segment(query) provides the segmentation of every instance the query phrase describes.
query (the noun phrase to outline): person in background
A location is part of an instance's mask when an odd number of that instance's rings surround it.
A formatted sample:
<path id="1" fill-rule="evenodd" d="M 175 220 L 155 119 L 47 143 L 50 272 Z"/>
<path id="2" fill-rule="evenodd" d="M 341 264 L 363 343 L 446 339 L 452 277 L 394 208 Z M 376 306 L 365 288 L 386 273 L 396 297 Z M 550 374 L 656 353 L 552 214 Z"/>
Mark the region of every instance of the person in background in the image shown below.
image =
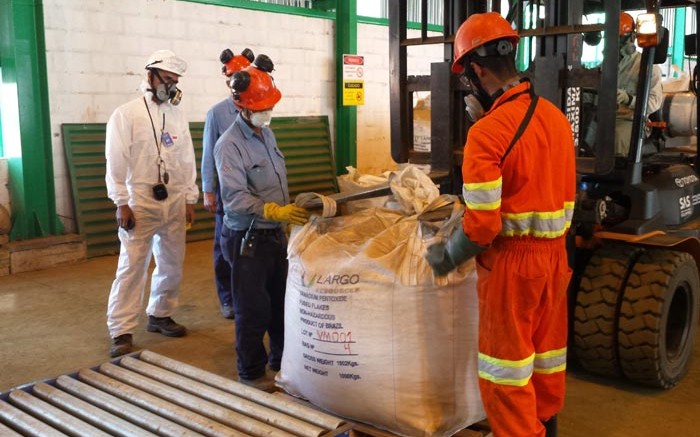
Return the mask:
<path id="1" fill-rule="evenodd" d="M 567 288 L 570 277 L 565 240 L 572 219 L 575 196 L 575 151 L 570 123 L 564 114 L 550 102 L 535 95 L 531 83 L 520 78 L 515 66 L 515 54 L 519 37 L 508 22 L 496 12 L 471 14 L 455 33 L 453 71 L 468 82 L 472 93 L 472 104 L 480 103 L 483 115 L 470 128 L 465 146 L 462 170 L 465 207 L 463 219 L 448 240 L 428 247 L 426 257 L 436 276 L 443 276 L 468 259 L 476 256 L 479 304 L 478 377 L 483 404 L 493 433 L 496 437 L 550 437 L 556 435 L 556 416 L 564 403 L 567 332 Z"/>
<path id="2" fill-rule="evenodd" d="M 285 162 L 269 124 L 274 106 L 280 101 L 281 95 L 270 74 L 273 69 L 273 62 L 266 55 L 258 55 L 252 65 L 234 74 L 231 80 L 234 101 L 240 109 L 238 117 L 216 143 L 214 153 L 225 216 L 221 239 L 222 248 L 232 268 L 232 288 L 235 292 L 235 328 L 238 378 L 240 382 L 265 390 L 273 388 L 273 379 L 266 366 L 273 372 L 280 370 L 284 341 L 284 305 L 288 265 L 287 258 L 287 239 L 283 223 L 304 224 L 309 220 L 307 211 L 290 203 Z M 266 331 L 269 337 L 270 354 L 266 350 L 263 340 Z"/>
<path id="3" fill-rule="evenodd" d="M 615 134 L 615 154 L 619 156 L 627 156 L 629 151 L 634 112 L 636 101 L 636 95 L 642 55 L 636 49 L 635 41 L 636 37 L 634 18 L 629 14 L 622 11 L 620 15 L 619 38 L 619 45 L 620 57 L 618 65 L 617 90 L 617 104 Z M 647 100 L 647 116 L 659 110 L 663 103 L 663 95 L 661 83 L 661 71 L 658 65 L 653 65 L 649 93 Z"/>
<path id="4" fill-rule="evenodd" d="M 230 79 L 233 74 L 248 66 L 254 59 L 254 53 L 246 47 L 239 55 L 234 55 L 230 49 L 225 49 L 221 54 L 222 70 L 229 96 L 212 107 L 207 113 L 204 127 L 203 140 L 203 152 L 201 166 L 203 201 L 204 208 L 215 215 L 215 226 L 213 252 L 214 278 L 222 316 L 231 320 L 235 317 L 234 308 L 234 300 L 231 285 L 231 268 L 222 253 L 219 242 L 224 216 L 219 184 L 218 184 L 213 154 L 213 150 L 217 140 L 233 122 L 238 114 L 238 108 L 234 105 L 230 85 Z"/>
<path id="5" fill-rule="evenodd" d="M 111 339 L 110 356 L 115 357 L 131 352 L 133 345 L 133 334 L 137 325 L 151 256 L 155 258 L 156 267 L 151 276 L 151 288 L 146 312 L 148 316 L 147 331 L 174 337 L 184 336 L 187 329 L 171 318 L 177 307 L 185 253 L 186 227 L 194 222 L 194 208 L 199 195 L 196 179 L 195 155 L 188 122 L 182 110 L 177 106 L 182 96 L 177 86 L 188 65 L 170 50 L 158 50 L 149 57 L 146 66 L 146 82 L 142 84 L 143 95 L 117 108 L 108 120 L 106 135 L 106 184 L 109 198 L 117 205 L 116 216 L 121 247 L 115 279 L 111 288 L 107 310 L 107 325 Z"/>

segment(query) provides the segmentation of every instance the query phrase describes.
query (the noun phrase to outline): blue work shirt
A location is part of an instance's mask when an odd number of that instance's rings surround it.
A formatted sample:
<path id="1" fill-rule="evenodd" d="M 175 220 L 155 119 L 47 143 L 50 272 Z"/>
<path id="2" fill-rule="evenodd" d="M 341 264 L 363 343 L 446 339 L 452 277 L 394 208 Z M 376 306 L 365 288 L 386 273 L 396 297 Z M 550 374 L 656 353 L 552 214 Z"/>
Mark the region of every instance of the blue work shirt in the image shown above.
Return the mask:
<path id="1" fill-rule="evenodd" d="M 203 152 L 201 166 L 202 191 L 208 193 L 213 193 L 217 179 L 216 169 L 213 152 L 216 142 L 235 120 L 239 112 L 237 108 L 230 97 L 213 106 L 207 113 L 203 133 Z"/>
<path id="2" fill-rule="evenodd" d="M 270 128 L 262 128 L 262 137 L 255 133 L 239 113 L 233 123 L 218 140 L 214 148 L 214 156 L 219 179 L 224 211 L 224 224 L 231 230 L 238 231 L 247 229 L 254 217 L 256 220 L 255 229 L 268 229 L 280 227 L 280 222 L 263 219 L 264 203 L 274 202 L 280 205 L 287 205 L 289 201 L 287 174 L 283 154 L 278 148 L 274 134 Z"/>

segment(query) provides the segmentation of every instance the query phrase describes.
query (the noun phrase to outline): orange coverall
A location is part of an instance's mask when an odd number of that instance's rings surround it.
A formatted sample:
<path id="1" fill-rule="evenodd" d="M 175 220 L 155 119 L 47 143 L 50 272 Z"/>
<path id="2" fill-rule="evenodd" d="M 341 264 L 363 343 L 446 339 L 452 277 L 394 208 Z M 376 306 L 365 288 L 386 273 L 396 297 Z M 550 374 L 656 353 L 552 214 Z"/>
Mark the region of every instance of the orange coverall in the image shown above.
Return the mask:
<path id="1" fill-rule="evenodd" d="M 496 437 L 538 437 L 546 435 L 542 422 L 560 412 L 564 402 L 567 333 L 566 293 L 571 274 L 567 259 L 565 236 L 571 223 L 575 197 L 575 151 L 570 123 L 564 114 L 549 101 L 540 97 L 529 124 L 501 165 L 501 161 L 530 104 L 529 83 L 525 82 L 509 89 L 498 98 L 484 117 L 471 127 L 465 147 L 463 165 L 463 191 L 466 207 L 462 224 L 466 235 L 475 243 L 489 247 L 477 257 L 479 309 L 479 382 L 483 403 L 492 429 Z"/>

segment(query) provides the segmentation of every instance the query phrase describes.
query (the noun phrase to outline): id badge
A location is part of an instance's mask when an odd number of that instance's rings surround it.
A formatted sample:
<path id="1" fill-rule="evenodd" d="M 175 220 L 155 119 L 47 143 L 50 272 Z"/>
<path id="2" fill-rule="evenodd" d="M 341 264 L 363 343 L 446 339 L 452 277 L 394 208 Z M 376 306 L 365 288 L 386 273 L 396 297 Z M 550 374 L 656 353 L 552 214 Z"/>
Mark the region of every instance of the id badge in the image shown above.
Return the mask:
<path id="1" fill-rule="evenodd" d="M 170 132 L 163 132 L 161 136 L 161 139 L 164 145 L 168 147 L 172 146 L 174 143 L 169 133 Z"/>

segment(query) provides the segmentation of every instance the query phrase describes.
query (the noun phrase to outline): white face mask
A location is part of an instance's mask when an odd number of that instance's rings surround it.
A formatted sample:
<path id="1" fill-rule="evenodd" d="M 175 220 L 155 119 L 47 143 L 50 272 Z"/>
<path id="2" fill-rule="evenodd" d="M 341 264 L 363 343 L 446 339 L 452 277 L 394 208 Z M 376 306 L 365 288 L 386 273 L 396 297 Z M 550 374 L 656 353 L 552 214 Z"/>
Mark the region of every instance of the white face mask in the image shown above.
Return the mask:
<path id="1" fill-rule="evenodd" d="M 272 110 L 265 110 L 267 111 L 253 112 L 250 115 L 250 121 L 253 126 L 260 128 L 268 127 L 270 125 L 272 114 Z"/>

